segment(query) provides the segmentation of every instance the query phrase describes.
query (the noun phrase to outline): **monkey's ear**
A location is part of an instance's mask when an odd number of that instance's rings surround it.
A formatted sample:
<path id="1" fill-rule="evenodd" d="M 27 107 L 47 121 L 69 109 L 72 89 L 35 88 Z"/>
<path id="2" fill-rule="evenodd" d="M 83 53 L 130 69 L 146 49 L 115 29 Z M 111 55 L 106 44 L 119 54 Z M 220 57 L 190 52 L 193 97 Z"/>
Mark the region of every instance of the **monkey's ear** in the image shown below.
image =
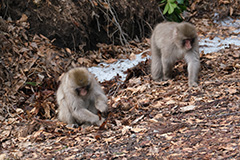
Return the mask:
<path id="1" fill-rule="evenodd" d="M 178 36 L 179 30 L 177 26 L 173 31 L 173 36 L 176 37 Z"/>

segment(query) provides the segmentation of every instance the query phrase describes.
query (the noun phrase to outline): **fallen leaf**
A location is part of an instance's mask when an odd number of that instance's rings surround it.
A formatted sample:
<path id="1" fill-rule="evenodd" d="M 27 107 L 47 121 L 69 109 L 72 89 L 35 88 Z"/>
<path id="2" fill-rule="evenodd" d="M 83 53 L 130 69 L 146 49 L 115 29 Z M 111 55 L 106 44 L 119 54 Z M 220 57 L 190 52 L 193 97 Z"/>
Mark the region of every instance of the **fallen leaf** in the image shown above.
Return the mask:
<path id="1" fill-rule="evenodd" d="M 135 119 L 132 123 L 133 124 L 135 124 L 139 121 L 145 116 L 143 115 Z"/>
<path id="2" fill-rule="evenodd" d="M 129 126 L 124 126 L 124 128 L 122 130 L 122 135 L 125 135 L 126 133 L 127 132 L 131 129 L 133 128 Z"/>
<path id="3" fill-rule="evenodd" d="M 26 22 L 28 18 L 26 14 L 22 14 L 22 17 L 16 22 L 18 23 L 22 22 Z"/>
<path id="4" fill-rule="evenodd" d="M 180 110 L 182 112 L 186 112 L 194 110 L 196 107 L 197 106 L 192 105 L 188 105 L 190 106 L 181 107 Z"/>
<path id="5" fill-rule="evenodd" d="M 135 127 L 137 128 L 131 128 L 131 132 L 132 131 L 136 133 L 138 133 L 146 130 L 146 128 L 141 128 Z"/>
<path id="6" fill-rule="evenodd" d="M 107 60 L 105 60 L 105 64 L 106 63 L 110 64 L 118 61 L 119 60 L 111 58 Z"/>
<path id="7" fill-rule="evenodd" d="M 131 53 L 129 57 L 130 60 L 135 60 L 136 59 L 136 55 L 133 53 Z"/>

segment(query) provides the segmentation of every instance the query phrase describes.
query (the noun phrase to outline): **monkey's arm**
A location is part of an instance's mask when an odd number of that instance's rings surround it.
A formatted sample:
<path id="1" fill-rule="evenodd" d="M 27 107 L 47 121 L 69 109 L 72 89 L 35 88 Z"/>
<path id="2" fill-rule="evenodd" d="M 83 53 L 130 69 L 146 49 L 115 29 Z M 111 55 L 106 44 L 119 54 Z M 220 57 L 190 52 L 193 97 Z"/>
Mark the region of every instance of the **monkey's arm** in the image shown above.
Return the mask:
<path id="1" fill-rule="evenodd" d="M 96 109 L 103 113 L 104 112 L 106 112 L 108 107 L 107 104 L 107 99 L 108 101 L 107 97 L 99 84 L 94 78 L 92 84 L 94 87 L 94 89 L 92 95 L 93 93 L 94 100 L 94 104 Z"/>
<path id="2" fill-rule="evenodd" d="M 88 122 L 92 124 L 95 124 L 100 126 L 103 123 L 104 119 L 105 118 L 101 118 L 101 120 L 99 120 L 99 116 L 97 115 L 96 115 L 85 108 L 78 108 L 80 109 L 73 110 L 72 115 L 77 121 L 77 122 L 81 123 Z"/>

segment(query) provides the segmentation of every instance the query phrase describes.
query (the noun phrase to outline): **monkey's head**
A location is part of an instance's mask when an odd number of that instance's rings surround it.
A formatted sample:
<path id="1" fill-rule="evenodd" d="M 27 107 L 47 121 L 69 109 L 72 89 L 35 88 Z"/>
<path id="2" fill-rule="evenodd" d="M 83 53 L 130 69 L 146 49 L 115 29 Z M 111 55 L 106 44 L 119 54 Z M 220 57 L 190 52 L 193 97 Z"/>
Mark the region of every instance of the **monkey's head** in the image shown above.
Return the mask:
<path id="1" fill-rule="evenodd" d="M 197 38 L 197 34 L 196 30 L 194 26 L 188 23 L 184 22 L 183 23 L 179 23 L 176 27 L 174 31 L 174 37 L 175 43 L 180 49 L 187 50 L 187 51 L 192 49 L 192 48 L 194 44 L 195 42 L 196 44 Z"/>
<path id="2" fill-rule="evenodd" d="M 91 80 L 92 76 L 91 75 L 87 70 L 86 68 L 79 67 L 77 68 L 71 69 L 68 73 L 69 77 L 69 81 L 71 81 L 70 84 L 72 84 L 71 86 L 77 94 L 79 96 L 85 96 L 89 93 L 91 86 Z"/>

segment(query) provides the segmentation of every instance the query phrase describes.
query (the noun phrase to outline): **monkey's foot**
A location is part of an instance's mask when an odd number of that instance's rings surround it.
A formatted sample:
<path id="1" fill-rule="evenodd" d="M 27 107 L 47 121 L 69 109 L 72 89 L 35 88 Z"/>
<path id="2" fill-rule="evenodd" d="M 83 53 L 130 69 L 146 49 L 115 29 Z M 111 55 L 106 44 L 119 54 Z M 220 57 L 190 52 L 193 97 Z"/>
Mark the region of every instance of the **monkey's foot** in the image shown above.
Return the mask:
<path id="1" fill-rule="evenodd" d="M 65 126 L 68 128 L 78 128 L 80 126 L 77 124 L 69 124 Z"/>
<path id="2" fill-rule="evenodd" d="M 154 77 L 156 78 L 152 77 L 153 80 L 157 82 L 159 82 L 163 81 L 163 78 L 161 77 L 156 77 L 158 78 Z"/>
<path id="3" fill-rule="evenodd" d="M 168 81 L 166 80 L 172 79 L 172 76 L 165 76 L 161 79 L 164 81 Z"/>
<path id="4" fill-rule="evenodd" d="M 197 87 L 199 85 L 195 82 L 191 82 L 190 84 L 189 82 L 189 86 L 192 87 Z"/>

